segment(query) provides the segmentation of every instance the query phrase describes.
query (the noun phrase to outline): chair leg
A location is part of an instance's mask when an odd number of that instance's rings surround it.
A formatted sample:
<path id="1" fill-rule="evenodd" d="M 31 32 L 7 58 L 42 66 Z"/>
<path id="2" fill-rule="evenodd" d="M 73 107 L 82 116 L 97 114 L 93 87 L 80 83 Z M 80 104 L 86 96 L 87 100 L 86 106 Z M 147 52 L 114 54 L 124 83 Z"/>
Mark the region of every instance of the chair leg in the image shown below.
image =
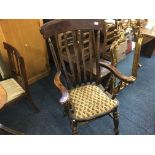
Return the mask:
<path id="1" fill-rule="evenodd" d="M 29 102 L 37 112 L 40 112 L 40 110 L 36 104 L 34 103 L 30 94 L 28 94 L 28 100 Z"/>
<path id="2" fill-rule="evenodd" d="M 113 116 L 114 126 L 115 135 L 118 135 L 119 133 L 119 115 L 117 111 L 117 107 L 113 112 Z"/>
<path id="3" fill-rule="evenodd" d="M 0 123 L 0 130 L 2 130 L 8 133 L 15 135 L 24 135 L 24 133 L 17 131 L 7 127 L 4 125 Z"/>
<path id="4" fill-rule="evenodd" d="M 68 114 L 68 107 L 66 106 L 64 106 L 64 111 L 63 115 L 65 118 Z"/>
<path id="5" fill-rule="evenodd" d="M 78 134 L 77 126 L 77 122 L 74 120 L 72 120 L 71 123 L 72 135 L 74 135 Z"/>

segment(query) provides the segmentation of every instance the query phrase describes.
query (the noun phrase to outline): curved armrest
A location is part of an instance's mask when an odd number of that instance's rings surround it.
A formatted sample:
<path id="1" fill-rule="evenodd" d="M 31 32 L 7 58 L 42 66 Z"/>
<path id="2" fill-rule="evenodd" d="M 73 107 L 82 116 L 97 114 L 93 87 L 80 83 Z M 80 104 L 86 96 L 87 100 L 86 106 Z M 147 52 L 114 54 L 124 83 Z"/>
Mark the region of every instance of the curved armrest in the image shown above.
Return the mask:
<path id="1" fill-rule="evenodd" d="M 54 79 L 54 83 L 59 90 L 61 91 L 62 95 L 62 96 L 59 101 L 61 104 L 62 104 L 66 103 L 69 99 L 69 95 L 68 91 L 63 84 L 62 84 L 60 79 L 61 71 L 58 71 L 55 76 Z"/>
<path id="2" fill-rule="evenodd" d="M 132 76 L 127 77 L 127 76 L 124 75 L 120 72 L 119 72 L 117 68 L 109 64 L 99 61 L 99 65 L 106 68 L 112 72 L 115 76 L 124 82 L 129 83 L 131 83 L 135 81 L 135 78 Z"/>

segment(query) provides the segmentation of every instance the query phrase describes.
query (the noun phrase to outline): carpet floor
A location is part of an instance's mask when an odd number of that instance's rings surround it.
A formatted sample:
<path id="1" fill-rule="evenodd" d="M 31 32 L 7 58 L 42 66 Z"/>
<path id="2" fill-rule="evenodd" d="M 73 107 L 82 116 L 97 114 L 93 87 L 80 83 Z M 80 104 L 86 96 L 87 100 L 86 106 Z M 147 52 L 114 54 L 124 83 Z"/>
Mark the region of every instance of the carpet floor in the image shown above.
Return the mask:
<path id="1" fill-rule="evenodd" d="M 63 110 L 61 106 L 57 102 L 60 96 L 60 94 L 53 84 L 53 78 L 56 70 L 52 67 L 52 71 L 49 76 L 44 78 L 30 86 L 30 89 L 34 102 L 40 107 L 41 111 L 40 113 L 36 113 L 27 102 L 23 100 L 17 103 L 12 104 L 5 108 L 0 112 L 0 122 L 12 128 L 23 132 L 27 135 L 66 135 L 71 134 L 68 118 L 63 117 Z M 120 123 L 120 135 L 146 135 L 155 134 L 155 56 L 152 56 L 152 58 L 147 58 L 141 57 L 139 62 L 143 65 L 138 71 L 138 79 L 134 83 L 130 85 L 120 92 L 117 98 L 120 103 L 119 107 Z M 111 118 L 107 116 L 83 125 L 79 126 L 79 134 L 86 135 L 110 135 L 114 134 L 113 127 L 113 122 Z"/>

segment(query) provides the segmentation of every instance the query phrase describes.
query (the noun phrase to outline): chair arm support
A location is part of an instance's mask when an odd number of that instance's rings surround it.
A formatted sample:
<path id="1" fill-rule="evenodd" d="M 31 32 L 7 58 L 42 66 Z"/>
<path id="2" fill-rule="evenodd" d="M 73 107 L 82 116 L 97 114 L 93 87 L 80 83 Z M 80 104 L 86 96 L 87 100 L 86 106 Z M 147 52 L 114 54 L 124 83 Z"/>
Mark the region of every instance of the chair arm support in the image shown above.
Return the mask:
<path id="1" fill-rule="evenodd" d="M 135 78 L 133 76 L 129 76 L 129 77 L 124 75 L 120 72 L 119 72 L 117 68 L 109 64 L 99 61 L 99 66 L 105 67 L 106 68 L 112 72 L 115 76 L 124 82 L 129 83 L 131 83 L 135 81 Z"/>
<path id="2" fill-rule="evenodd" d="M 61 71 L 58 71 L 55 76 L 54 79 L 54 83 L 59 90 L 61 91 L 62 95 L 62 96 L 59 101 L 61 104 L 65 104 L 69 99 L 69 95 L 68 91 L 64 85 L 62 84 L 60 79 Z"/>

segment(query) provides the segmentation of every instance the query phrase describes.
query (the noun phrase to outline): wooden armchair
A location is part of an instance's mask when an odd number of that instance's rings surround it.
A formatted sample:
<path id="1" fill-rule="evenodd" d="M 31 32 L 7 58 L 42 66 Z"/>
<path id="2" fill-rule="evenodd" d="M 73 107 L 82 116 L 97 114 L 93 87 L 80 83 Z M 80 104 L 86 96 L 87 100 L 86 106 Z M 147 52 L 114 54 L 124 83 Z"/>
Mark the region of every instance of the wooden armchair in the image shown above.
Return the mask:
<path id="1" fill-rule="evenodd" d="M 16 48 L 15 48 L 9 44 L 4 42 L 4 48 L 7 50 L 9 62 L 10 68 L 10 78 L 0 81 L 0 85 L 3 89 L 6 93 L 7 94 L 7 98 L 5 102 L 3 100 L 3 104 L 0 108 L 5 107 L 10 104 L 19 100 L 26 97 L 28 99 L 28 103 L 29 103 L 36 109 L 34 110 L 40 111 L 39 109 L 33 101 L 29 91 L 28 84 L 25 67 L 24 60 L 20 55 Z M 4 130 L 6 132 L 13 134 L 20 134 L 20 132 L 10 129 L 5 126 L 1 124 L 0 125 L 0 129 Z"/>
<path id="2" fill-rule="evenodd" d="M 62 63 L 58 67 L 59 71 L 55 74 L 54 82 L 56 86 L 62 94 L 62 96 L 59 101 L 64 107 L 65 112 L 69 118 L 72 131 L 72 134 L 77 134 L 77 128 L 79 123 L 91 121 L 103 116 L 107 115 L 111 116 L 114 122 L 115 129 L 114 127 L 115 134 L 119 134 L 119 119 L 117 110 L 118 106 L 118 102 L 115 98 L 115 95 L 111 95 L 104 89 L 100 83 L 99 79 L 100 73 L 100 66 L 107 68 L 110 72 L 122 81 L 132 83 L 135 79 L 132 77 L 127 77 L 122 75 L 115 67 L 104 62 L 100 61 L 100 56 L 99 52 L 100 44 L 100 33 L 102 29 L 103 25 L 97 20 L 91 20 L 84 21 L 86 20 L 66 20 L 54 22 L 50 22 L 45 24 L 41 27 L 41 34 L 45 37 L 43 38 L 50 40 L 51 36 L 55 36 L 57 44 L 59 57 Z M 87 59 L 85 59 L 85 52 L 84 47 L 82 43 L 83 38 L 82 31 L 85 30 L 89 33 L 89 44 L 88 48 L 89 50 L 89 54 Z M 73 33 L 72 43 L 73 43 L 72 47 L 74 50 L 75 55 L 74 59 L 76 67 L 77 68 L 73 67 L 73 61 L 71 60 L 70 47 L 68 44 L 68 40 L 66 36 L 68 31 L 72 31 Z M 90 66 L 94 66 L 93 65 L 93 58 L 95 59 L 97 75 L 95 78 L 92 73 L 93 67 L 90 67 L 89 72 L 86 68 L 86 64 L 88 61 Z M 65 63 L 64 59 L 62 58 L 63 46 L 65 48 L 69 62 L 69 65 Z M 61 81 L 60 78 L 61 73 L 63 73 L 66 81 L 68 86 L 64 86 Z M 64 44 L 59 40 L 59 36 L 64 32 Z M 97 31 L 97 35 L 96 37 L 94 31 Z M 78 61 L 82 58 L 82 62 Z M 93 52 L 95 56 L 93 56 Z M 56 62 L 58 61 L 56 58 Z"/>

